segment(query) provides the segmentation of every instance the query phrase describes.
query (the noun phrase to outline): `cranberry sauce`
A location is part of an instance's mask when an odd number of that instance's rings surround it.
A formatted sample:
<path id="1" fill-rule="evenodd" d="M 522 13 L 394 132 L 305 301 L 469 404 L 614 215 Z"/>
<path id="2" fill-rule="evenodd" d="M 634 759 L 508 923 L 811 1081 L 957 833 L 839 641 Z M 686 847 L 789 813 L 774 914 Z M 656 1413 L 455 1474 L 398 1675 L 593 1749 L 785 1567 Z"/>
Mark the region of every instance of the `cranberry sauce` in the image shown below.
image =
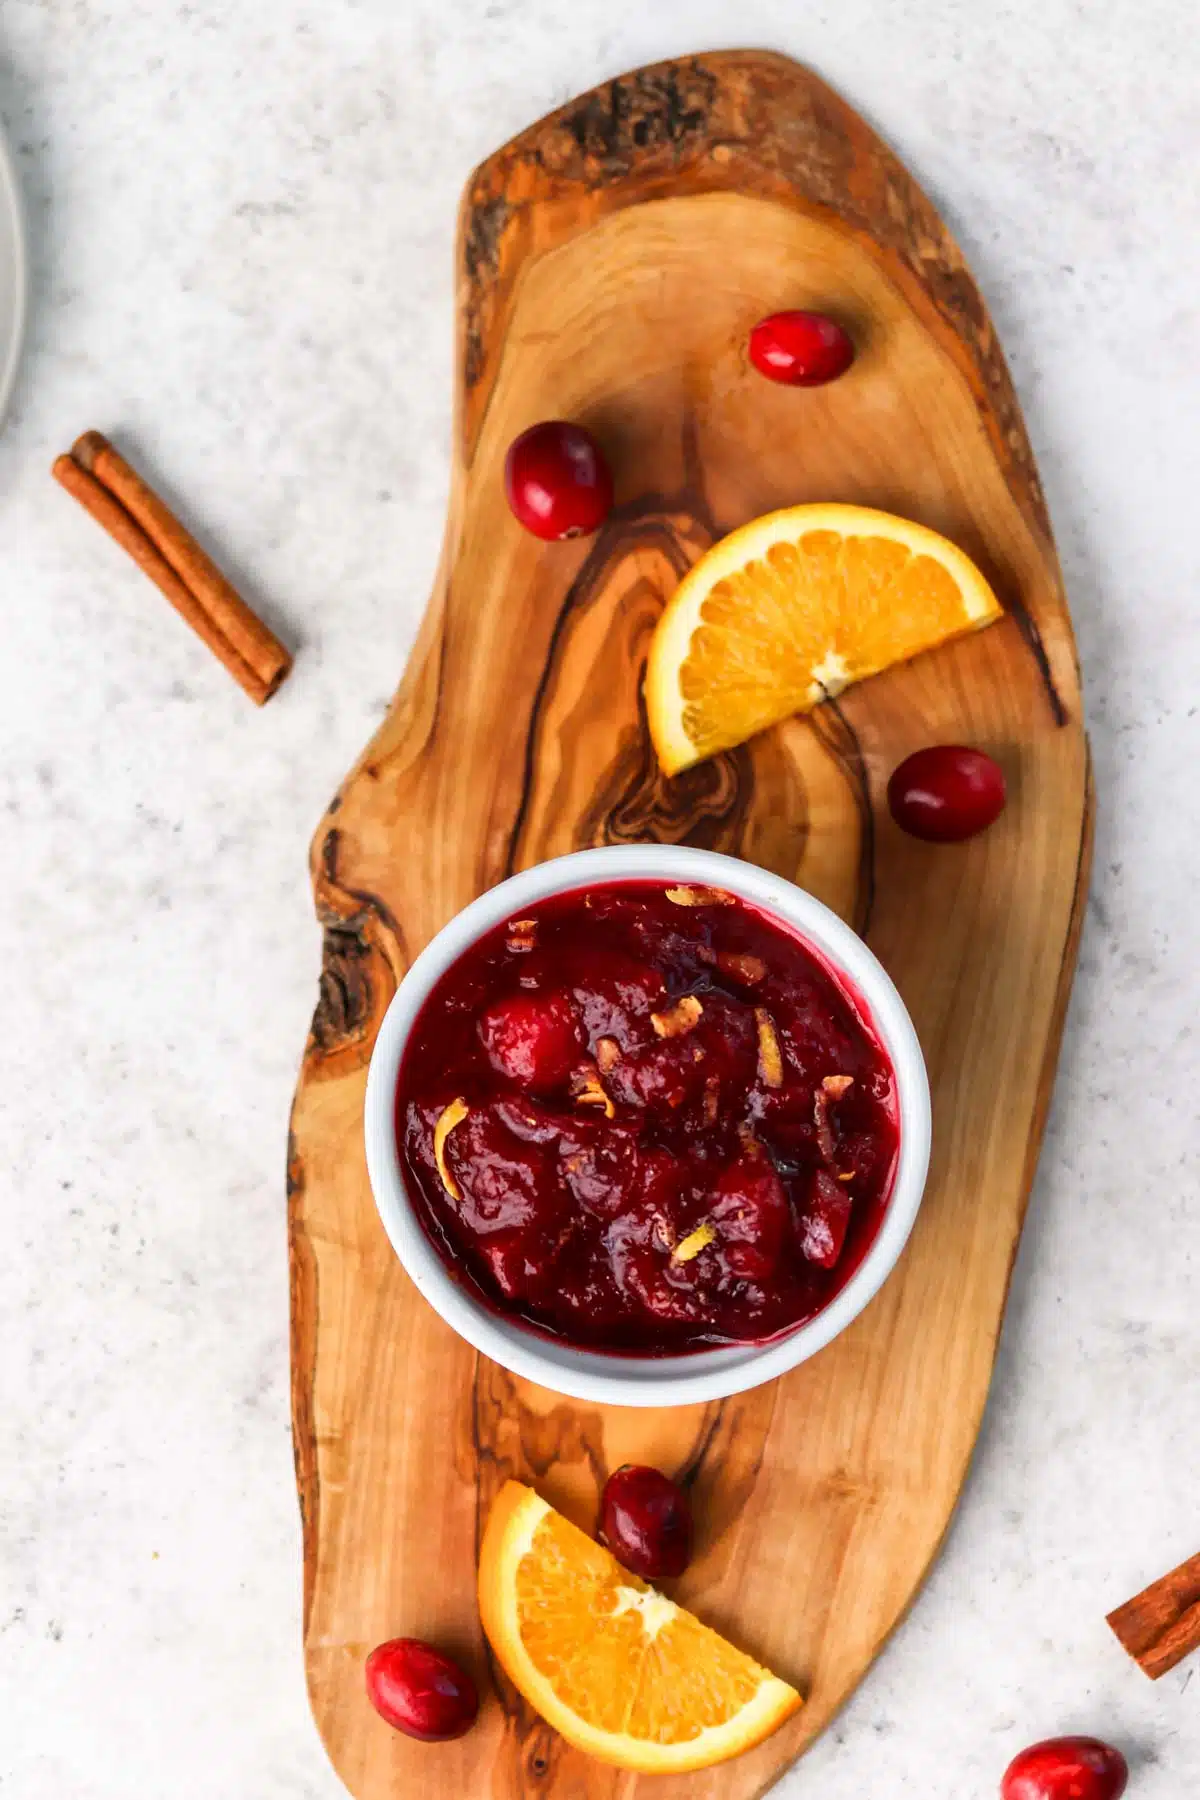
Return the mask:
<path id="1" fill-rule="evenodd" d="M 801 939 L 751 906 L 712 890 L 638 881 L 605 885 L 549 898 L 481 938 L 440 978 L 415 1022 L 400 1071 L 396 1124 L 406 1179 L 418 1216 L 443 1259 L 496 1309 L 577 1346 L 652 1356 L 770 1338 L 813 1316 L 845 1285 L 876 1233 L 891 1187 L 899 1147 L 894 1071 L 860 1004 Z"/>

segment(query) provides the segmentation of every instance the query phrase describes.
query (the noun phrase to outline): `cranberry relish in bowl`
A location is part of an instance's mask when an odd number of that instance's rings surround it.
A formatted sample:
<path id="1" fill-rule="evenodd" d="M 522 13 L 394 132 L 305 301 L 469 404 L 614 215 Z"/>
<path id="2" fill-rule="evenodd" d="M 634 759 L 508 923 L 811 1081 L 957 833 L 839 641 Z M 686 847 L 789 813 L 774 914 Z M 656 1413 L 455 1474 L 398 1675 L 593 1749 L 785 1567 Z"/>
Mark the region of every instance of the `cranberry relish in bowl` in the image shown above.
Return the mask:
<path id="1" fill-rule="evenodd" d="M 696 850 L 644 846 L 587 852 L 527 871 L 470 906 L 417 961 L 389 1010 L 372 1065 L 367 1112 L 368 1161 L 384 1224 L 416 1284 L 459 1332 L 507 1366 L 566 1393 L 638 1404 L 710 1397 L 750 1386 L 813 1353 L 862 1308 L 900 1253 L 919 1200 L 928 1148 L 928 1102 L 919 1050 L 896 992 L 863 944 L 811 896 L 754 867 Z"/>
<path id="2" fill-rule="evenodd" d="M 396 1115 L 406 1179 L 423 1225 L 448 1264 L 470 1278 L 489 1303 L 573 1344 L 653 1356 L 770 1338 L 815 1314 L 859 1264 L 890 1192 L 899 1143 L 892 1067 L 861 1009 L 800 938 L 725 890 L 659 882 L 618 882 L 553 895 L 484 935 L 441 976 L 416 1019 L 400 1070 Z"/>

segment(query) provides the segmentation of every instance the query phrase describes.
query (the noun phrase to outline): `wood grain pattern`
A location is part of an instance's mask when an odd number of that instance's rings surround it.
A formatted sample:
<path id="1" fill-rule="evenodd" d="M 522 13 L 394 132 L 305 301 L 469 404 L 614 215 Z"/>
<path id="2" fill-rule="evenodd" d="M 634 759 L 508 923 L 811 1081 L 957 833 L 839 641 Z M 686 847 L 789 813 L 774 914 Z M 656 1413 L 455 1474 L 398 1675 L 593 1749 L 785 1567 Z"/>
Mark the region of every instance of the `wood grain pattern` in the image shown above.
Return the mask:
<path id="1" fill-rule="evenodd" d="M 418 644 L 389 715 L 317 830 L 312 876 L 326 943 L 320 997 L 296 1098 L 289 1172 L 295 1447 L 305 1538 L 305 1656 L 314 1711 L 333 1762 L 358 1800 L 464 1795 L 737 1800 L 762 1793 L 845 1700 L 911 1599 L 946 1529 L 977 1433 L 1055 1064 L 1088 869 L 1090 798 L 1073 638 L 1041 492 L 1015 396 L 983 302 L 930 202 L 862 120 L 812 74 L 779 56 L 726 52 L 634 72 L 571 104 L 494 155 L 470 181 L 460 218 L 455 469 L 442 565 Z M 862 930 L 905 994 L 930 1064 L 936 1134 L 928 1196 L 901 1267 L 850 1332 L 784 1381 L 718 1405 L 650 1414 L 569 1404 L 474 1357 L 417 1297 L 390 1251 L 367 1189 L 361 1121 L 367 1062 L 381 1015 L 412 954 L 469 898 L 520 867 L 583 844 L 680 839 L 747 857 L 810 887 Z M 680 1597 L 810 1695 L 800 1718 L 753 1754 L 708 1774 L 648 1783 L 587 1762 L 495 1685 L 474 1733 L 435 1752 L 391 1732 L 368 1710 L 361 1663 L 375 1641 L 402 1632 L 431 1636 L 488 1675 L 472 1592 L 476 1544 L 489 1499 L 507 1474 L 528 1480 L 587 1527 L 606 1471 L 633 1457 L 683 1474 L 700 1518 L 700 1552 Z M 822 498 L 858 501 L 911 515 L 953 537 L 981 563 L 1009 610 L 1007 619 L 669 782 L 657 773 L 640 710 L 641 669 L 654 619 L 681 572 L 713 538 L 773 506 Z M 617 508 L 592 541 L 542 546 L 507 517 L 500 484 L 504 449 L 518 430 L 548 415 L 579 419 L 600 436 L 617 476 Z M 964 846 L 934 849 L 900 835 L 881 802 L 888 772 L 910 750 L 937 740 L 980 744 L 1005 765 L 1012 803 L 993 831 Z M 844 317 L 862 347 L 853 371 L 833 387 L 801 393 L 762 382 L 745 364 L 746 331 L 766 311 L 807 303 Z"/>

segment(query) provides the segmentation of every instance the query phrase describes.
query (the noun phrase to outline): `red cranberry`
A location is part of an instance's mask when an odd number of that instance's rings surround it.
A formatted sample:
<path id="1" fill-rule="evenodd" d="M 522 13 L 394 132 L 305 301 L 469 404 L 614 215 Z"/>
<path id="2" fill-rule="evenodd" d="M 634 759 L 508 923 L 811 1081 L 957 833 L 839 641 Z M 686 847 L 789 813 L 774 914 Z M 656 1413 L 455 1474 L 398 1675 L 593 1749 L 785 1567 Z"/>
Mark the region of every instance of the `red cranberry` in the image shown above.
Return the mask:
<path id="1" fill-rule="evenodd" d="M 572 1195 L 586 1211 L 599 1218 L 612 1218 L 626 1209 L 638 1178 L 638 1158 L 635 1132 L 615 1125 L 609 1125 L 600 1139 L 568 1149 L 565 1138 L 560 1148 L 561 1173 Z"/>
<path id="2" fill-rule="evenodd" d="M 564 992 L 544 994 L 517 994 L 490 1005 L 479 1020 L 479 1035 L 495 1071 L 522 1086 L 537 1091 L 547 1091 L 563 1085 L 583 1055 L 572 1004 Z"/>
<path id="3" fill-rule="evenodd" d="M 693 1527 L 689 1501 L 681 1487 L 653 1467 L 626 1464 L 615 1471 L 607 1480 L 601 1499 L 600 1536 L 624 1567 L 647 1580 L 680 1576 L 687 1567 L 692 1555 Z"/>
<path id="4" fill-rule="evenodd" d="M 893 818 L 908 834 L 931 842 L 956 842 L 978 834 L 991 825 L 1005 807 L 1006 793 L 1004 774 L 992 758 L 980 751 L 963 746 L 937 745 L 915 752 L 897 767 L 888 784 L 888 802 Z"/>
<path id="5" fill-rule="evenodd" d="M 685 1036 L 664 1040 L 634 1051 L 620 1060 L 607 1076 L 607 1084 L 615 1099 L 624 1104 L 669 1117 L 703 1087 L 705 1070 L 702 1063 L 696 1062 Z"/>
<path id="6" fill-rule="evenodd" d="M 375 1648 L 366 1659 L 365 1674 L 367 1693 L 374 1707 L 388 1724 L 414 1738 L 429 1741 L 446 1741 L 463 1735 L 474 1723 L 478 1710 L 478 1694 L 473 1680 L 453 1659 L 426 1643 L 414 1638 L 395 1638 Z"/>
<path id="7" fill-rule="evenodd" d="M 715 1229 L 718 1249 L 727 1270 L 736 1278 L 763 1282 L 769 1279 L 782 1256 L 784 1236 L 791 1218 L 787 1198 L 776 1170 L 766 1157 L 743 1158 L 727 1166 L 718 1178 L 707 1217 Z"/>
<path id="8" fill-rule="evenodd" d="M 564 421 L 544 421 L 523 432 L 509 447 L 505 467 L 505 484 L 509 506 L 518 520 L 539 538 L 554 540 L 587 535 L 598 529 L 613 506 L 613 482 L 600 446 L 583 427 Z"/>
<path id="9" fill-rule="evenodd" d="M 756 369 L 771 380 L 791 386 L 818 386 L 836 379 L 848 369 L 854 359 L 855 351 L 851 338 L 835 320 L 817 312 L 794 310 L 775 313 L 761 320 L 752 330 L 749 341 L 749 355 Z"/>
<path id="10" fill-rule="evenodd" d="M 1022 1751 L 1009 1766 L 1002 1779 L 1000 1789 L 1001 1800 L 1116 1800 L 1125 1792 L 1128 1776 L 1127 1764 L 1121 1752 L 1097 1739 L 1077 1735 L 1042 1741 Z"/>
<path id="11" fill-rule="evenodd" d="M 802 1254 L 810 1261 L 825 1269 L 836 1266 L 844 1246 L 852 1209 L 852 1200 L 846 1186 L 840 1183 L 824 1169 L 818 1169 L 814 1176 L 807 1209 L 800 1223 L 800 1246 Z"/>

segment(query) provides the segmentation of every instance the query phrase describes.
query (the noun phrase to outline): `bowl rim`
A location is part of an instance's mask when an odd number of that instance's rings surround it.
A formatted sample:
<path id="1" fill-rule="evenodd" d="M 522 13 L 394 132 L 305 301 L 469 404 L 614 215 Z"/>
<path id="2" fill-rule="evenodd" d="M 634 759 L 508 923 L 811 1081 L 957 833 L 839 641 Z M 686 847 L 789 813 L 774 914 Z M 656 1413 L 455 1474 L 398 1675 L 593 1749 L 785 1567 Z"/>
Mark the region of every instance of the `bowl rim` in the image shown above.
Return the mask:
<path id="1" fill-rule="evenodd" d="M 895 985 L 866 943 L 824 903 L 785 878 L 734 857 L 688 846 L 641 844 L 585 849 L 531 866 L 486 891 L 454 916 L 417 956 L 388 1004 L 370 1059 L 364 1109 L 366 1160 L 376 1207 L 394 1251 L 420 1294 L 461 1338 L 512 1373 L 572 1399 L 635 1407 L 696 1404 L 747 1391 L 798 1366 L 844 1331 L 876 1294 L 903 1253 L 923 1197 L 930 1153 L 931 1115 L 927 1072 L 914 1026 Z M 821 1312 L 792 1331 L 763 1345 L 736 1345 L 666 1357 L 647 1358 L 571 1347 L 491 1310 L 454 1279 L 426 1234 L 407 1193 L 393 1118 L 400 1064 L 413 1023 L 441 974 L 480 936 L 531 903 L 593 884 L 656 879 L 726 889 L 768 912 L 807 940 L 860 994 L 894 1066 L 900 1122 L 900 1150 L 892 1192 L 876 1236 L 850 1280 Z"/>

